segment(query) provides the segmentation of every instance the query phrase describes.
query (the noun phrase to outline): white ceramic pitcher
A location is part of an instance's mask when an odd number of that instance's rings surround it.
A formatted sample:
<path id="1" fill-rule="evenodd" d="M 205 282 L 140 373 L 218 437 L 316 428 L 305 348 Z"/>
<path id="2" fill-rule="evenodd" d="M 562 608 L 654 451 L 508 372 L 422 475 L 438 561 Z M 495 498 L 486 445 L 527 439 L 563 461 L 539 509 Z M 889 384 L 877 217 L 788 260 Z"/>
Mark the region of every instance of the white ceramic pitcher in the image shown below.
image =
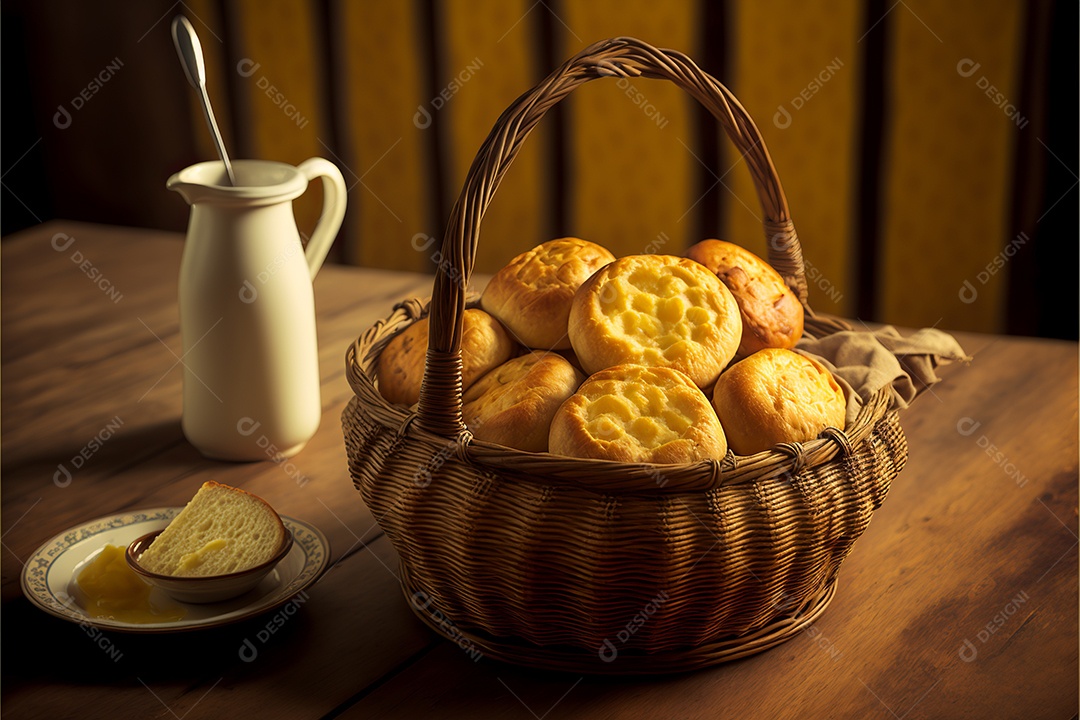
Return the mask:
<path id="1" fill-rule="evenodd" d="M 206 457 L 231 460 L 279 460 L 299 452 L 318 428 L 321 415 L 320 376 L 312 283 L 343 221 L 347 191 L 339 169 L 327 160 L 313 157 L 296 167 L 275 161 L 239 160 L 232 163 L 238 184 L 230 187 L 222 162 L 205 162 L 188 167 L 169 178 L 166 187 L 179 192 L 192 207 L 179 277 L 179 299 L 184 371 L 182 428 L 186 437 Z M 304 250 L 291 206 L 317 176 L 323 179 L 324 197 L 322 214 Z"/>

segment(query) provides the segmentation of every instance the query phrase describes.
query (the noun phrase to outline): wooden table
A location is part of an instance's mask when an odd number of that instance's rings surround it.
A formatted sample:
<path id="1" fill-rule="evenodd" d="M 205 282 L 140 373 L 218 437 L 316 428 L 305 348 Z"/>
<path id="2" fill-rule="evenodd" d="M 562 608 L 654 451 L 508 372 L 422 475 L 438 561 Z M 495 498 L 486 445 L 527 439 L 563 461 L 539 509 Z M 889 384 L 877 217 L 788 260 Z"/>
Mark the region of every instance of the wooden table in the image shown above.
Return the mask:
<path id="1" fill-rule="evenodd" d="M 957 333 L 974 363 L 943 368 L 944 380 L 902 415 L 911 448 L 910 462 L 841 570 L 838 594 L 824 616 L 808 630 L 769 652 L 706 671 L 661 678 L 607 679 L 541 672 L 473 658 L 427 630 L 411 613 L 397 583 L 397 556 L 350 483 L 339 416 L 351 393 L 343 372 L 346 345 L 402 297 L 429 294 L 430 277 L 326 266 L 315 281 L 324 405 L 323 425 L 293 462 L 307 483 L 272 463 L 229 464 L 203 459 L 180 430 L 181 376 L 176 283 L 183 240 L 175 234 L 69 223 L 49 223 L 4 240 L 2 247 L 2 334 L 3 708 L 11 717 L 196 718 L 252 717 L 745 718 L 1076 718 L 1077 704 L 1077 345 L 1061 342 Z M 24 560 L 55 533 L 99 516 L 127 510 L 183 504 L 207 478 L 242 487 L 267 498 L 280 512 L 313 522 L 330 538 L 334 565 L 308 592 L 307 602 L 278 626 L 269 615 L 214 630 L 159 636 L 107 634 L 121 656 L 114 661 L 84 629 L 41 612 L 23 597 L 18 581 Z M 53 474 L 117 419 L 121 424 L 60 488 Z M 246 640 L 255 642 L 256 658 L 239 656 Z"/>

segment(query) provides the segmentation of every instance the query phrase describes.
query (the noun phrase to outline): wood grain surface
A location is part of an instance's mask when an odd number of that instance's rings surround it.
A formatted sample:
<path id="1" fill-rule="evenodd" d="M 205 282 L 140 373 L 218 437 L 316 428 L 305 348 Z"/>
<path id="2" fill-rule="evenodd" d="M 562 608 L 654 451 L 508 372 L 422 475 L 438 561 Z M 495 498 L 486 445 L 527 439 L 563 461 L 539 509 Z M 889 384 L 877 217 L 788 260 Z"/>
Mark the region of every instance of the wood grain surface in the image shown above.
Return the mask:
<path id="1" fill-rule="evenodd" d="M 398 585 L 396 555 L 350 482 L 339 417 L 351 394 L 343 372 L 346 345 L 402 298 L 430 294 L 429 276 L 326 266 L 315 281 L 324 411 L 321 427 L 289 471 L 273 462 L 236 464 L 205 460 L 180 431 L 182 372 L 175 286 L 183 244 L 181 235 L 57 221 L 3 240 L 0 262 L 0 462 L 2 502 L 3 713 L 17 718 L 215 718 L 241 716 L 296 718 L 698 718 L 732 716 L 747 718 L 1075 718 L 1077 711 L 1077 559 L 1078 421 L 1076 343 L 957 333 L 972 365 L 943 367 L 942 381 L 901 415 L 911 448 L 909 463 L 841 570 L 837 595 L 823 617 L 803 633 L 772 651 L 708 670 L 670 677 L 621 679 L 538 672 L 472 656 L 430 632 L 412 615 Z M 209 478 L 261 494 L 282 513 L 315 523 L 331 540 L 333 563 L 294 615 L 270 633 L 271 614 L 210 631 L 152 636 L 106 633 L 121 655 L 114 662 L 80 626 L 45 615 L 24 598 L 18 583 L 24 560 L 56 533 L 105 514 L 183 503 Z M 60 487 L 53 479 L 110 423 L 116 429 Z M 239 655 L 247 640 L 258 650 L 249 662 Z"/>

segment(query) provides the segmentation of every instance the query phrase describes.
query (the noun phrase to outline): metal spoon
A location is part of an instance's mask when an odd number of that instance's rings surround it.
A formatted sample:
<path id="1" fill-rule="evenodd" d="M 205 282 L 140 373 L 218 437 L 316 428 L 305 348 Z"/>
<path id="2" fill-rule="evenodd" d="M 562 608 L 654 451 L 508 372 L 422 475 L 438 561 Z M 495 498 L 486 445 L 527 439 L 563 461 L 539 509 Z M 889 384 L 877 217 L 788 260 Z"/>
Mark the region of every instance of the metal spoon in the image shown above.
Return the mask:
<path id="1" fill-rule="evenodd" d="M 172 21 L 172 36 L 185 73 L 191 85 L 199 91 L 206 119 L 219 154 L 225 166 L 230 185 L 237 186 L 235 176 L 212 110 L 206 87 L 205 65 L 201 45 L 195 30 L 185 16 L 179 15 Z"/>

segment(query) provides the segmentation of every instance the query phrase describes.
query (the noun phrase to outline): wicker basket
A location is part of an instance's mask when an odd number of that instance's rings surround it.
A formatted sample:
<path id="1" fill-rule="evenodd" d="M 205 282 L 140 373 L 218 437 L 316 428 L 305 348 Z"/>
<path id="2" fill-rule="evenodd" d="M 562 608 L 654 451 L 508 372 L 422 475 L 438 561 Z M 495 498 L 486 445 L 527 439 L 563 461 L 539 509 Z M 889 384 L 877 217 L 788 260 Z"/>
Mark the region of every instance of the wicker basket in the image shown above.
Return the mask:
<path id="1" fill-rule="evenodd" d="M 603 76 L 670 79 L 700 101 L 718 119 L 750 167 L 763 210 L 771 262 L 806 306 L 806 334 L 819 337 L 849 326 L 809 311 L 801 252 L 776 172 L 756 126 L 731 93 L 686 57 L 627 37 L 597 43 L 575 56 L 506 110 L 480 148 L 448 225 L 430 308 L 415 300 L 404 301 L 347 349 L 347 374 L 355 394 L 342 418 L 353 482 L 400 557 L 402 587 L 414 612 L 435 630 L 473 652 L 521 664 L 581 672 L 629 674 L 689 670 L 752 654 L 780 643 L 813 622 L 833 596 L 837 571 L 907 459 L 906 441 L 885 392 L 875 395 L 845 431 L 831 429 L 812 442 L 782 446 L 756 455 L 681 465 L 640 465 L 527 453 L 474 440 L 461 421 L 461 325 L 481 220 L 498 185 L 526 138 L 547 110 L 580 85 Z M 431 325 L 424 384 L 417 412 L 385 402 L 373 382 L 378 359 L 389 338 L 430 311 Z"/>

